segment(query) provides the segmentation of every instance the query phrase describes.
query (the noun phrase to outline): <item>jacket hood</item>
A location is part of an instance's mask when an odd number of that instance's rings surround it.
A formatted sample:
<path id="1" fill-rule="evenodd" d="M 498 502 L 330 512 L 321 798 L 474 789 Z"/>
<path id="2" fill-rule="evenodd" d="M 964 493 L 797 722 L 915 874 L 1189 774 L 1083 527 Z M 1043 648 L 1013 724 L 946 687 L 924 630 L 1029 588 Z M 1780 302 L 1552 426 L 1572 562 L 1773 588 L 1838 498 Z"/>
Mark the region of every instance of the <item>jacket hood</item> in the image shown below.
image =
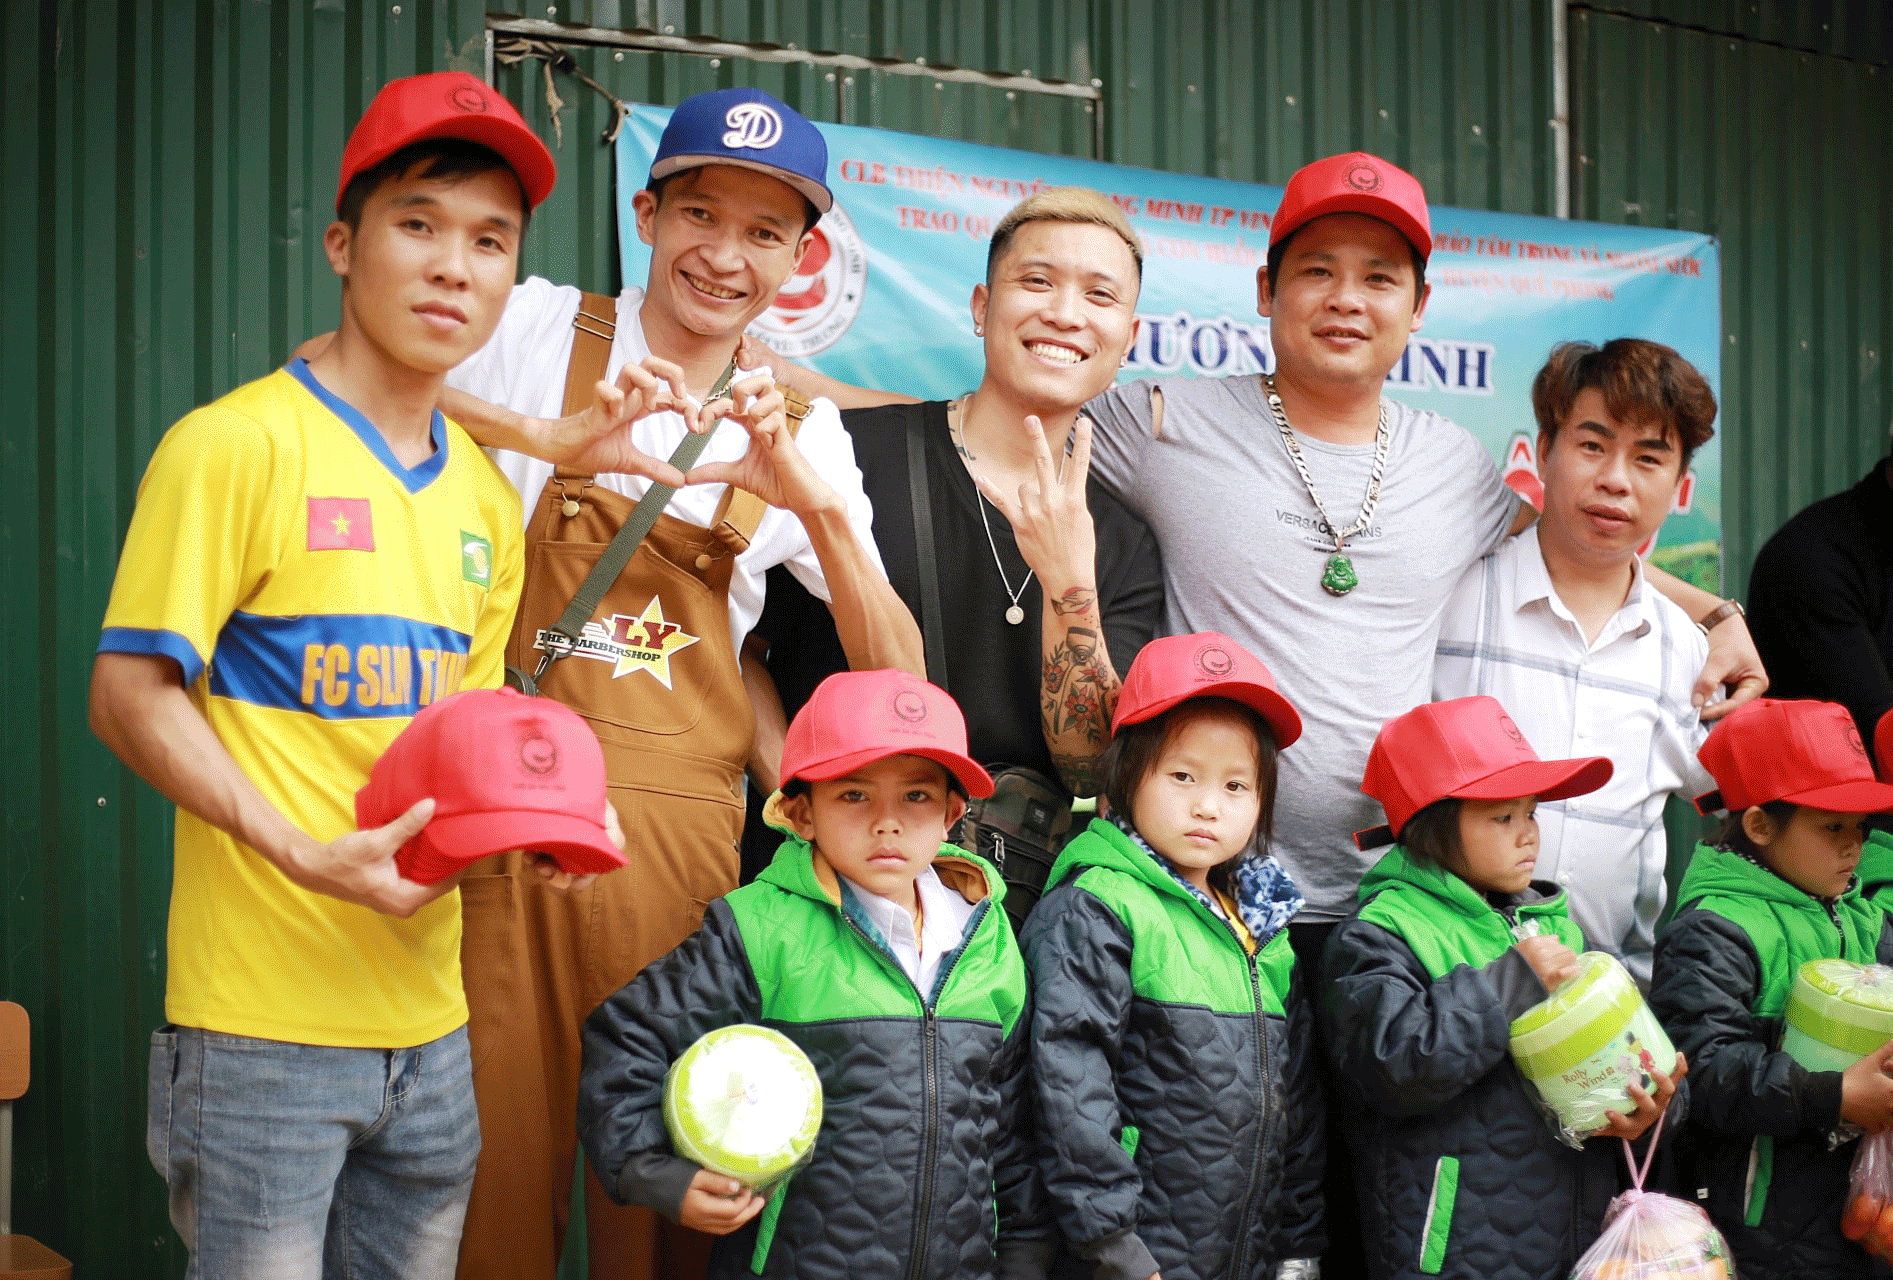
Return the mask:
<path id="1" fill-rule="evenodd" d="M 1458 876 L 1436 865 L 1416 859 L 1397 843 L 1368 871 L 1360 886 L 1359 901 L 1363 903 L 1387 888 L 1405 887 L 1422 891 L 1454 913 L 1469 918 L 1481 917 L 1500 908 L 1497 898 L 1510 898 L 1504 904 L 1519 909 L 1554 907 L 1564 901 L 1564 892 L 1558 885 L 1544 881 L 1532 881 L 1527 889 L 1517 894 L 1487 896 Z"/>
<path id="2" fill-rule="evenodd" d="M 769 865 L 756 877 L 758 881 L 791 893 L 839 908 L 842 902 L 839 876 L 827 859 L 808 841 L 792 835 L 786 838 Z M 1002 902 L 1005 894 L 1003 879 L 991 864 L 957 845 L 942 844 L 931 867 L 944 883 L 973 904 L 990 898 L 996 903 Z"/>
<path id="3" fill-rule="evenodd" d="M 1773 871 L 1734 851 L 1699 843 L 1678 892 L 1677 899 L 1679 909 L 1702 897 L 1717 895 L 1746 897 L 1803 906 L 1824 901 L 1793 885 Z M 1860 881 L 1856 878 L 1841 898 L 1854 894 Z"/>
<path id="4" fill-rule="evenodd" d="M 1202 903 L 1197 892 L 1186 884 L 1138 840 L 1108 818 L 1098 817 L 1076 838 L 1067 843 L 1046 879 L 1045 892 L 1095 866 L 1122 872 L 1164 894 L 1181 901 Z M 1238 912 L 1258 947 L 1269 940 L 1304 904 L 1304 899 L 1283 866 L 1272 855 L 1256 858 L 1246 854 L 1234 869 Z"/>

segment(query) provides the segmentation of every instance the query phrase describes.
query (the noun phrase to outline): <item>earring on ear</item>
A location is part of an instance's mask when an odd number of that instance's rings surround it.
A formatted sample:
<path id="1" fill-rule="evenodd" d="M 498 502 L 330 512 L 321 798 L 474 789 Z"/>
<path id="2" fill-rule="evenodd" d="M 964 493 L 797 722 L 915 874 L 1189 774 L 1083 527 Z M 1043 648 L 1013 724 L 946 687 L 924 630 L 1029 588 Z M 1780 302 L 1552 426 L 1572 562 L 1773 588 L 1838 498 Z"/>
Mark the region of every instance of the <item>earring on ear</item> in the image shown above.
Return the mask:
<path id="1" fill-rule="evenodd" d="M 983 325 L 977 322 L 976 322 L 973 330 L 976 337 L 983 337 Z"/>

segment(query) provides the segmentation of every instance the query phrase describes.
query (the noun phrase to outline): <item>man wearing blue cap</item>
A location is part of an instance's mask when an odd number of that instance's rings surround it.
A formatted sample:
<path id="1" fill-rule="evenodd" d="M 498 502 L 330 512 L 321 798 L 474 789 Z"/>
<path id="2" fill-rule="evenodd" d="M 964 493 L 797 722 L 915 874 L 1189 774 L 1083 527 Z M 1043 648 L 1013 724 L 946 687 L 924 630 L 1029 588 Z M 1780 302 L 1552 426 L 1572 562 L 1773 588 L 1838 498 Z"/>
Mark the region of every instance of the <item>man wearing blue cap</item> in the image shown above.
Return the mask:
<path id="1" fill-rule="evenodd" d="M 508 660 L 591 721 L 602 742 L 632 866 L 571 897 L 548 895 L 515 853 L 482 865 L 464 882 L 466 975 L 483 1148 L 461 1251 L 461 1278 L 551 1279 L 561 1254 L 573 1173 L 580 1024 L 590 1009 L 698 926 L 706 904 L 737 886 L 744 774 L 756 731 L 738 655 L 762 608 L 767 570 L 780 563 L 829 604 L 853 667 L 922 667 L 918 628 L 885 579 L 850 442 L 830 401 L 786 401 L 766 372 L 734 368 L 742 333 L 796 270 L 818 217 L 830 207 L 824 139 L 809 121 L 763 92 L 735 88 L 696 96 L 676 107 L 635 210 L 639 235 L 652 249 L 648 281 L 609 300 L 535 278 L 516 286 L 494 339 L 453 373 L 442 405 L 488 446 L 527 504 L 526 574 Z M 586 1208 L 592 1276 L 700 1275 L 708 1248 L 645 1211 L 612 1205 L 588 1171 Z M 559 657 L 548 668 L 548 634 L 639 499 L 666 481 L 653 526 Z M 560 436 L 596 438 L 608 419 L 616 429 L 557 468 L 522 451 L 558 456 Z M 722 416 L 699 460 L 677 447 Z"/>

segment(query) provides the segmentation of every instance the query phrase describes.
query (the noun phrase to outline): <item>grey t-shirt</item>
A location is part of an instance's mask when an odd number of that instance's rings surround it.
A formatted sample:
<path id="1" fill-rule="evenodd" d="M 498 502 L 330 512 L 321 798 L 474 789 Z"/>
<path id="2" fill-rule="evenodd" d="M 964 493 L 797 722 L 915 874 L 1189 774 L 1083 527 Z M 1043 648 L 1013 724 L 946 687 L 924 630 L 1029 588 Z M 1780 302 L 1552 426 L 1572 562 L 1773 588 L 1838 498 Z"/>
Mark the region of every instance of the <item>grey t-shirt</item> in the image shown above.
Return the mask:
<path id="1" fill-rule="evenodd" d="M 1136 382 L 1113 388 L 1086 405 L 1094 426 L 1093 473 L 1154 530 L 1163 556 L 1166 591 L 1165 634 L 1218 630 L 1254 649 L 1304 719 L 1304 735 L 1280 758 L 1272 846 L 1308 900 L 1302 921 L 1336 921 L 1351 912 L 1361 877 L 1383 851 L 1358 852 L 1351 833 L 1385 822 L 1378 804 L 1358 790 L 1369 750 L 1382 723 L 1429 699 L 1434 652 L 1444 604 L 1466 568 L 1503 541 L 1520 505 L 1482 445 L 1451 420 L 1390 402 L 1391 439 L 1380 499 L 1371 527 L 1347 543 L 1360 584 L 1342 598 L 1329 595 L 1319 583 L 1333 546 L 1280 438 L 1256 376 Z M 1298 443 L 1328 510 L 1343 527 L 1356 519 L 1371 470 L 1373 444 L 1338 446 L 1298 434 Z M 1162 386 L 1165 408 L 1161 440 L 1151 430 L 1151 387 Z"/>

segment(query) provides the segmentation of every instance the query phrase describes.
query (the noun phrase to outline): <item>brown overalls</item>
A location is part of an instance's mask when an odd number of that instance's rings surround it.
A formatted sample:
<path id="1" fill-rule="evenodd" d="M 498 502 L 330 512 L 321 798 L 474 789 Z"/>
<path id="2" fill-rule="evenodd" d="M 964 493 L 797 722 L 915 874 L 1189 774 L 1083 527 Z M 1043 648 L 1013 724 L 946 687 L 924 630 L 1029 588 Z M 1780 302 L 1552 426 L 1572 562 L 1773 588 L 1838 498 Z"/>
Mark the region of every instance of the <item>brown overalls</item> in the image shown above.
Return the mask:
<path id="1" fill-rule="evenodd" d="M 463 965 L 482 1144 L 460 1255 L 459 1280 L 551 1280 L 558 1266 L 572 1199 L 581 1023 L 595 1006 L 697 928 L 710 901 L 737 887 L 745 767 L 753 739 L 753 715 L 730 638 L 727 592 L 733 565 L 731 545 L 717 533 L 662 515 L 588 622 L 580 646 L 545 673 L 540 691 L 577 710 L 592 725 L 604 750 L 611 797 L 626 835 L 628 865 L 576 893 L 549 888 L 515 851 L 483 862 L 463 882 Z M 560 616 L 635 502 L 563 472 L 548 482 L 527 525 L 524 586 L 506 660 L 530 674 L 541 658 L 536 636 Z M 587 1166 L 585 1207 L 591 1276 L 623 1280 L 675 1280 L 705 1273 L 710 1237 L 684 1230 L 646 1209 L 613 1205 Z"/>

